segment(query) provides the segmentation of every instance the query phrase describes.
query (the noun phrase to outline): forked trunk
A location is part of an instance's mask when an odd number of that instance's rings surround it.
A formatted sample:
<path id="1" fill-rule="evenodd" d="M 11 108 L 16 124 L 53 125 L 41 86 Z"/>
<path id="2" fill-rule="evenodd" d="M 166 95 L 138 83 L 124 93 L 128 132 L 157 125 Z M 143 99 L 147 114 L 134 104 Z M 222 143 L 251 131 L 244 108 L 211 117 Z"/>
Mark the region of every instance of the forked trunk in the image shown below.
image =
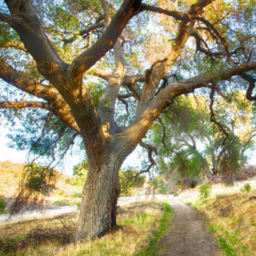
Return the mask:
<path id="1" fill-rule="evenodd" d="M 116 225 L 116 218 L 117 202 L 119 195 L 120 189 L 118 172 L 121 165 L 117 163 L 113 156 L 111 156 L 107 159 L 100 165 L 93 165 L 89 166 L 88 171 L 87 179 L 83 190 L 82 201 L 79 220 L 78 227 L 74 238 L 75 242 L 83 240 L 96 238 L 104 235 Z"/>

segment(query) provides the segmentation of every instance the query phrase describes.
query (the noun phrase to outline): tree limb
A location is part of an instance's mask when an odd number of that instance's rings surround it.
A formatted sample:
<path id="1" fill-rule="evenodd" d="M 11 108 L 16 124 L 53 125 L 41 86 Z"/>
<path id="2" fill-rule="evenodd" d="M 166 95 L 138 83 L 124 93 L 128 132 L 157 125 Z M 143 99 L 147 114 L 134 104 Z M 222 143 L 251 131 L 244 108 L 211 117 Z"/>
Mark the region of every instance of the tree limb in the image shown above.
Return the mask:
<path id="1" fill-rule="evenodd" d="M 36 13 L 33 5 L 31 1 L 21 0 L 19 1 L 5 1 L 8 7 L 11 14 L 12 19 L 10 25 L 19 35 L 21 40 L 24 44 L 27 50 L 33 57 L 37 64 L 38 69 L 40 73 L 49 79 L 59 79 L 59 75 L 60 69 L 66 67 L 65 63 L 61 59 L 52 45 L 44 31 L 44 29 Z"/>
<path id="2" fill-rule="evenodd" d="M 95 62 L 102 58 L 109 50 L 113 48 L 118 38 L 125 27 L 131 18 L 138 14 L 140 5 L 142 0 L 125 0 L 119 10 L 113 18 L 100 39 L 87 50 L 74 59 L 69 69 L 73 77 L 81 76 L 88 69 L 95 64 Z"/>
<path id="3" fill-rule="evenodd" d="M 249 136 L 247 140 L 248 141 L 246 141 L 239 147 L 239 151 L 243 150 L 250 142 L 253 138 L 254 137 L 256 136 L 256 133 L 254 133 L 252 132 Z"/>
<path id="4" fill-rule="evenodd" d="M 249 86 L 246 92 L 246 98 L 251 101 L 256 101 L 256 95 L 254 96 L 252 96 L 252 93 L 255 87 L 256 79 L 253 78 L 245 73 L 240 74 L 240 76 L 245 80 L 249 82 Z"/>
<path id="5" fill-rule="evenodd" d="M 51 108 L 50 104 L 41 102 L 29 101 L 27 102 L 0 102 L 0 108 L 12 108 L 16 109 L 23 108 L 41 108 L 45 109 L 50 110 Z"/>
<path id="6" fill-rule="evenodd" d="M 101 22 L 94 24 L 80 31 L 79 34 L 77 34 L 71 37 L 72 38 L 64 39 L 63 41 L 65 45 L 69 44 L 73 42 L 78 38 L 80 37 L 78 36 L 83 36 L 83 38 L 85 34 L 87 34 L 92 31 L 99 28 L 103 28 L 104 27 L 104 23 L 102 20 Z"/>
<path id="7" fill-rule="evenodd" d="M 74 129 L 78 132 L 80 131 L 71 112 L 70 108 L 59 93 L 57 89 L 53 87 L 46 86 L 32 78 L 20 71 L 17 71 L 7 63 L 0 56 L 0 78 L 19 89 L 39 98 L 46 100 L 49 105 L 51 110 L 57 118 L 66 124 Z"/>
<path id="8" fill-rule="evenodd" d="M 148 158 L 151 163 L 150 167 L 148 168 L 148 172 L 152 166 L 155 165 L 156 165 L 156 163 L 154 159 L 153 160 L 152 152 L 154 152 L 157 156 L 158 154 L 157 149 L 152 146 L 141 141 L 140 144 L 140 146 L 147 149 L 148 151 Z"/>

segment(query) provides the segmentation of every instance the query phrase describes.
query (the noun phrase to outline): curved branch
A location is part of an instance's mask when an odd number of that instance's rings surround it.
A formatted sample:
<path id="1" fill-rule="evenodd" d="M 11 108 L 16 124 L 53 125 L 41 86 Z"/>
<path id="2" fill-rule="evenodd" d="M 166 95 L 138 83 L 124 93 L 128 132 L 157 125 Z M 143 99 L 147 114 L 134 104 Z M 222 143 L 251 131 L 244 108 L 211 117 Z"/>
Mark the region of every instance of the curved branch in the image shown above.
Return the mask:
<path id="1" fill-rule="evenodd" d="M 41 108 L 45 109 L 50 110 L 51 108 L 50 104 L 41 102 L 30 101 L 28 102 L 0 102 L 0 108 L 13 108 L 17 109 L 22 108 Z"/>
<path id="2" fill-rule="evenodd" d="M 67 66 L 61 59 L 58 54 L 56 50 L 53 46 L 48 38 L 40 21 L 37 15 L 34 7 L 31 1 L 19 0 L 21 1 L 5 1 L 10 11 L 12 19 L 10 25 L 14 30 L 18 33 L 21 40 L 24 44 L 27 50 L 32 56 L 36 62 L 39 72 L 49 79 L 56 79 L 60 73 L 60 69 L 61 70 Z"/>
<path id="3" fill-rule="evenodd" d="M 77 77 L 80 76 L 106 54 L 109 50 L 113 48 L 118 38 L 125 27 L 131 18 L 138 14 L 140 5 L 142 0 L 125 0 L 119 10 L 115 15 L 100 39 L 87 50 L 74 59 L 69 69 L 73 77 Z"/>
<path id="4" fill-rule="evenodd" d="M 239 147 L 239 151 L 244 149 L 250 142 L 253 138 L 254 137 L 256 136 L 256 133 L 253 133 L 253 132 L 248 136 L 250 137 L 246 140 L 248 141 L 246 141 Z"/>
<path id="5" fill-rule="evenodd" d="M 151 163 L 150 167 L 148 168 L 148 172 L 152 166 L 155 165 L 156 165 L 156 163 L 154 159 L 153 160 L 152 152 L 154 152 L 157 156 L 158 154 L 157 149 L 152 146 L 141 141 L 140 144 L 140 146 L 147 149 L 148 151 L 148 156 L 149 160 Z"/>
<path id="6" fill-rule="evenodd" d="M 78 36 L 83 36 L 83 38 L 85 34 L 87 34 L 92 31 L 96 29 L 104 27 L 104 22 L 100 22 L 95 24 L 94 24 L 80 31 L 79 34 L 74 35 L 74 36 L 68 39 L 64 39 L 63 41 L 65 45 L 69 44 L 73 42 L 78 38 L 80 37 Z"/>
<path id="7" fill-rule="evenodd" d="M 57 93 L 57 90 L 51 87 L 43 85 L 43 84 L 30 77 L 24 73 L 19 71 L 17 71 L 11 66 L 2 58 L 0 56 L 0 78 L 4 80 L 6 82 L 16 87 L 37 97 L 41 98 L 45 100 L 49 100 L 51 99 L 53 95 L 49 95 L 52 94 Z"/>
<path id="8" fill-rule="evenodd" d="M 225 38 L 220 35 L 220 34 L 211 23 L 207 20 L 201 17 L 195 17 L 194 19 L 202 22 L 203 23 L 214 32 L 215 35 L 219 38 L 227 53 L 229 56 L 228 44 Z"/>
<path id="9" fill-rule="evenodd" d="M 158 13 L 167 15 L 168 16 L 175 18 L 176 20 L 187 21 L 185 22 L 191 21 L 192 18 L 191 15 L 186 14 L 181 12 L 175 11 L 171 11 L 167 10 L 157 7 L 145 4 L 142 4 L 140 8 L 142 12 L 143 11 L 149 11 Z"/>
<path id="10" fill-rule="evenodd" d="M 252 93 L 255 87 L 256 79 L 255 79 L 248 75 L 244 73 L 240 75 L 243 79 L 249 82 L 249 86 L 246 92 L 246 98 L 251 101 L 256 101 L 256 95 L 254 96 L 252 96 Z"/>

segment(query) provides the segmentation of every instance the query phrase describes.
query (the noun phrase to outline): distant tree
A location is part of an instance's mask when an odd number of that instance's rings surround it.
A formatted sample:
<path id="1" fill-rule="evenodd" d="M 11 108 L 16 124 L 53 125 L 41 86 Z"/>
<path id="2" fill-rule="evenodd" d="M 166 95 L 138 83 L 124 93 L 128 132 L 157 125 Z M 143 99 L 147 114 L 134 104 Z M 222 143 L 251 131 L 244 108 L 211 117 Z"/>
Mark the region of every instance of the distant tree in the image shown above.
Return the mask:
<path id="1" fill-rule="evenodd" d="M 240 87 L 247 90 L 246 97 L 253 102 L 256 98 L 252 94 L 255 82 L 254 73 L 256 69 L 255 54 L 255 1 L 195 0 L 176 1 L 160 0 L 153 1 L 145 0 L 116 0 L 109 2 L 105 0 L 74 0 L 53 1 L 6 0 L 0 3 L 0 66 L 1 90 L 1 116 L 7 117 L 15 132 L 12 137 L 20 149 L 30 148 L 37 156 L 45 155 L 52 163 L 59 161 L 78 139 L 82 140 L 88 159 L 88 172 L 83 194 L 79 221 L 75 237 L 75 241 L 102 236 L 116 224 L 116 205 L 120 191 L 119 170 L 126 157 L 132 152 L 145 136 L 153 122 L 173 103 L 175 98 L 196 91 L 201 94 L 201 87 L 213 96 L 217 92 L 228 93 L 228 88 Z M 151 155 L 155 150 L 148 145 L 141 143 L 148 149 L 151 168 L 155 164 Z M 15 125 L 16 118 L 22 119 L 21 126 Z"/>
<path id="2" fill-rule="evenodd" d="M 129 169 L 123 170 L 122 169 L 119 171 L 120 183 L 120 194 L 126 196 L 131 196 L 132 191 L 135 189 L 143 187 L 146 181 L 146 176 L 143 176 L 139 174 L 141 173 L 131 168 L 127 168 Z"/>
<path id="3" fill-rule="evenodd" d="M 213 102 L 208 100 L 204 97 L 181 97 L 174 102 L 168 111 L 159 116 L 158 121 L 151 127 L 152 137 L 147 141 L 158 150 L 159 154 L 156 160 L 163 173 L 176 170 L 187 183 L 196 182 L 192 177 L 201 176 L 202 171 L 206 173 L 209 179 L 221 175 L 224 181 L 233 175 L 241 166 L 246 160 L 245 151 L 252 146 L 253 139 L 256 135 L 256 131 L 252 106 L 247 102 L 243 102 L 243 93 L 234 92 L 228 99 L 219 98 L 215 99 L 215 112 L 212 111 L 212 107 L 208 108 Z"/>

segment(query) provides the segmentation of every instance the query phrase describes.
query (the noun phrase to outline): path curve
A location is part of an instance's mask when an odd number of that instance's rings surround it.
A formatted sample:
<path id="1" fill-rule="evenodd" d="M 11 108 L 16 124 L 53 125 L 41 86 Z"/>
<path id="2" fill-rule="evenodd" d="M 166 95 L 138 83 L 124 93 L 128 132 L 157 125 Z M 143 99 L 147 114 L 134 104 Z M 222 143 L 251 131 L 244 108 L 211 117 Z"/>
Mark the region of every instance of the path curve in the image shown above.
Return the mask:
<path id="1" fill-rule="evenodd" d="M 162 255 L 165 256 L 212 256 L 217 255 L 218 247 L 217 243 L 212 235 L 207 230 L 204 222 L 198 211 L 174 198 L 165 200 L 171 207 L 174 214 L 171 223 L 168 233 L 159 243 L 165 248 Z"/>

